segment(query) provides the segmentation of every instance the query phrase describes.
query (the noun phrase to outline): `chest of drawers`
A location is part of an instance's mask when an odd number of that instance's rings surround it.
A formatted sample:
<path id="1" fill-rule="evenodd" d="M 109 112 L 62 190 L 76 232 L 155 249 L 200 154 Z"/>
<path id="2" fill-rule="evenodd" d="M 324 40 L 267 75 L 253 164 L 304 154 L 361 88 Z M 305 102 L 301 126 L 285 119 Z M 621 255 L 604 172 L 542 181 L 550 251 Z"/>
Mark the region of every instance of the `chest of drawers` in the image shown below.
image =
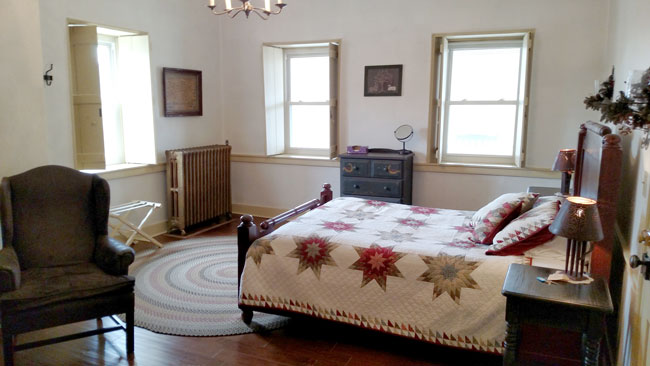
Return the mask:
<path id="1" fill-rule="evenodd" d="M 340 162 L 341 196 L 352 196 L 395 203 L 412 204 L 412 186 L 413 154 L 383 153 L 371 152 L 366 154 L 343 154 L 339 155 Z"/>

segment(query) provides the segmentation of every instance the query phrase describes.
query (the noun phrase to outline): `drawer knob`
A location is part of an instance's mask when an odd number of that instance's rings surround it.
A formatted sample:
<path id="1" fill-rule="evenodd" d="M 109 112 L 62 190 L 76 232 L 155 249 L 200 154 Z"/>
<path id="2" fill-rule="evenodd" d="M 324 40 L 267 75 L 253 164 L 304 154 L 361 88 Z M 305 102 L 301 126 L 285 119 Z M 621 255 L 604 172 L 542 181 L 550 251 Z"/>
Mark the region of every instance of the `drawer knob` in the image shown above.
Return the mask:
<path id="1" fill-rule="evenodd" d="M 390 187 L 386 186 L 385 186 L 382 188 L 386 191 L 390 191 Z"/>
<path id="2" fill-rule="evenodd" d="M 383 171 L 384 169 L 384 172 L 388 172 L 389 168 L 388 170 L 388 167 L 384 167 Z"/>
<path id="3" fill-rule="evenodd" d="M 359 169 L 359 166 L 355 166 L 354 169 L 356 171 L 360 170 Z"/>
<path id="4" fill-rule="evenodd" d="M 358 189 L 361 187 L 357 184 L 355 184 L 354 183 L 353 188 Z"/>

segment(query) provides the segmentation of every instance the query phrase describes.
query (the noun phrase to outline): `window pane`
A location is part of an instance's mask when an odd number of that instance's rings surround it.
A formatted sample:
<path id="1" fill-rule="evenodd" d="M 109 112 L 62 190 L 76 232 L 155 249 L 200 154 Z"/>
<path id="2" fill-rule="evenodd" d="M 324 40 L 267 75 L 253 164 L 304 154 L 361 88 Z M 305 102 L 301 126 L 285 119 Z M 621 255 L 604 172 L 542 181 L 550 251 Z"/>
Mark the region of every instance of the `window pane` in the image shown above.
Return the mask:
<path id="1" fill-rule="evenodd" d="M 452 105 L 449 109 L 447 148 L 447 154 L 454 154 L 489 155 L 509 156 L 513 155 L 513 150 L 515 127 L 516 105 Z"/>
<path id="2" fill-rule="evenodd" d="M 294 57 L 290 58 L 290 98 L 291 102 L 327 102 L 329 99 L 329 57 L 325 56 L 319 56 L 317 57 Z"/>
<path id="3" fill-rule="evenodd" d="M 504 100 L 516 100 L 519 78 L 520 48 L 495 48 L 491 49 L 458 49 L 452 50 L 451 81 L 451 87 L 450 100 L 456 101 L 463 100 L 481 100 L 485 101 Z"/>
<path id="4" fill-rule="evenodd" d="M 330 123 L 329 106 L 325 105 L 293 105 L 290 110 L 291 116 L 290 148 L 317 148 L 324 149 L 329 148 L 329 125 Z"/>
<path id="5" fill-rule="evenodd" d="M 115 49 L 113 44 L 107 43 L 99 43 L 97 49 L 101 99 L 103 132 L 105 157 L 106 165 L 120 164 L 125 162 L 124 155 L 122 121 L 121 112 L 116 81 L 117 74 L 115 59 Z"/>

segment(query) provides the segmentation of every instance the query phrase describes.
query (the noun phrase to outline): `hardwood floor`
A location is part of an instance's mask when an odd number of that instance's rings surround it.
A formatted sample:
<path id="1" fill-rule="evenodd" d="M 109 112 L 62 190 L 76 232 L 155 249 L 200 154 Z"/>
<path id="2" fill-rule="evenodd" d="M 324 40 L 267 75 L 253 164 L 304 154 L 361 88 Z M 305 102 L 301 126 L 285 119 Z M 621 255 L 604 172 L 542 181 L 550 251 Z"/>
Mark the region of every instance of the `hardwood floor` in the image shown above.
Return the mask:
<path id="1" fill-rule="evenodd" d="M 135 331 L 135 353 L 133 359 L 127 359 L 125 349 L 125 333 L 120 331 L 23 351 L 16 352 L 16 365 L 44 365 L 48 366 L 77 365 L 182 365 L 186 366 L 203 365 L 231 366 L 238 365 L 282 366 L 295 365 L 340 366 L 371 366 L 396 365 L 403 366 L 500 365 L 503 359 L 499 356 L 470 352 L 425 343 L 344 325 L 297 317 L 285 328 L 263 333 L 216 337 L 184 337 L 159 334 L 137 327 Z M 97 326 L 97 322 L 92 320 L 30 333 L 18 337 L 19 343 L 93 329 Z M 199 236 L 215 236 L 234 235 L 238 221 L 234 220 L 228 224 L 201 234 Z M 137 243 L 134 247 L 137 251 L 153 247 L 148 244 Z M 164 235 L 157 237 L 162 243 L 178 240 Z M 112 321 L 108 318 L 103 318 L 104 324 Z"/>

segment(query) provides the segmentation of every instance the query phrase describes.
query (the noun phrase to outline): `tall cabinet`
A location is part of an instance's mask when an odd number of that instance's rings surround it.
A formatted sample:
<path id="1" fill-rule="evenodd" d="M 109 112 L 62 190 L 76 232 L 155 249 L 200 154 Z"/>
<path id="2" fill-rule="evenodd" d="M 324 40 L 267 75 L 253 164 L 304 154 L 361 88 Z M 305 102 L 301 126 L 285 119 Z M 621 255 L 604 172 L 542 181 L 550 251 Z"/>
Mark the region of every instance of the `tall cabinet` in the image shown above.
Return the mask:
<path id="1" fill-rule="evenodd" d="M 394 152 L 370 152 L 366 154 L 343 154 L 339 155 L 340 163 L 341 197 L 351 196 L 396 203 L 412 204 L 413 153 L 401 154 Z"/>

